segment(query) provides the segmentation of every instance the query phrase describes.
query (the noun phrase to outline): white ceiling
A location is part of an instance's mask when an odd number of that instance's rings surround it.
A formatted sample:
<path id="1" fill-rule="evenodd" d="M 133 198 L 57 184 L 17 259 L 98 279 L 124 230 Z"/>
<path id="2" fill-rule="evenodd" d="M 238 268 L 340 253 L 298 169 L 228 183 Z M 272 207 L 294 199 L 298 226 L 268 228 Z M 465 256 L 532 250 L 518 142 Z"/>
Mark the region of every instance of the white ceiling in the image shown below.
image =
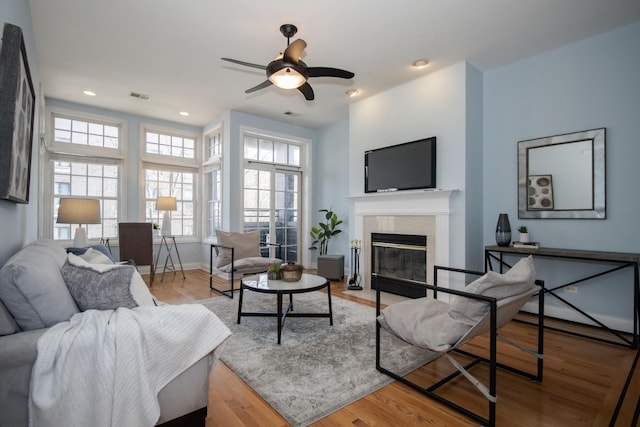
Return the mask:
<path id="1" fill-rule="evenodd" d="M 319 127 L 347 117 L 350 103 L 464 60 L 484 71 L 624 25 L 640 19 L 640 0 L 320 0 L 312 2 L 301 0 L 181 0 L 30 0 L 40 75 L 46 97 L 59 99 L 203 127 L 226 110 L 234 109 L 308 127 Z M 308 103 L 296 89 L 289 91 L 272 87 L 247 95 L 243 91 L 265 80 L 264 71 L 220 61 L 222 56 L 265 65 L 286 47 L 286 39 L 279 33 L 279 26 L 289 22 L 299 27 L 297 37 L 308 43 L 303 59 L 310 66 L 328 66 L 355 72 L 355 79 L 313 78 L 309 80 L 315 92 L 315 100 Z M 419 58 L 428 58 L 431 64 L 423 70 L 411 69 L 411 62 Z M 351 88 L 358 88 L 362 95 L 354 100 L 344 94 Z M 130 91 L 150 95 L 149 101 L 130 98 Z M 86 89 L 97 92 L 96 98 L 82 95 Z M 190 117 L 179 116 L 179 111 L 189 111 Z"/>

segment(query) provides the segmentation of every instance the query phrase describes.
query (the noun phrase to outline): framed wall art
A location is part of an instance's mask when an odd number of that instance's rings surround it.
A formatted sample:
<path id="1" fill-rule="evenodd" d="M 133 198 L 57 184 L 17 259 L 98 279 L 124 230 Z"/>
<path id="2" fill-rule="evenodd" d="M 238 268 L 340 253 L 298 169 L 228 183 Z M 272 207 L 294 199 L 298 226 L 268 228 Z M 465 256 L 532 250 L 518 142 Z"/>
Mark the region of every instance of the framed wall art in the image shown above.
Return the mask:
<path id="1" fill-rule="evenodd" d="M 35 107 L 35 93 L 29 68 L 23 36 L 20 27 L 8 23 L 4 25 L 0 58 L 0 198 L 18 203 L 29 203 L 29 197 L 32 143 Z"/>

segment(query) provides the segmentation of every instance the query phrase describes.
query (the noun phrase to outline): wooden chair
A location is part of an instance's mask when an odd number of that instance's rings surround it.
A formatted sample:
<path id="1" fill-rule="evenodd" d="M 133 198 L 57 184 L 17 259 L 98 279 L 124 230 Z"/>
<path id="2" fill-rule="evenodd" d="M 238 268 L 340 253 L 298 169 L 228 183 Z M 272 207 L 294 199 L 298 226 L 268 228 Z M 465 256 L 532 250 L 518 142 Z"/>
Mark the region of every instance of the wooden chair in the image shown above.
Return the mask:
<path id="1" fill-rule="evenodd" d="M 541 382 L 543 374 L 543 313 L 544 301 L 543 282 L 535 280 L 532 257 L 520 259 L 513 268 L 503 275 L 493 272 L 486 273 L 468 270 L 436 266 L 434 270 L 434 285 L 425 285 L 434 295 L 389 305 L 381 311 L 380 292 L 378 287 L 376 302 L 377 313 L 376 346 L 376 368 L 380 371 L 445 405 L 484 425 L 495 426 L 496 414 L 496 369 L 500 368 Z M 389 333 L 407 343 L 433 353 L 432 361 L 445 356 L 456 370 L 431 386 L 424 386 L 381 365 L 381 334 Z M 537 350 L 533 351 L 511 341 L 498 334 L 499 329 L 509 322 L 530 298 L 538 294 Z M 456 402 L 445 397 L 438 389 L 461 375 L 470 381 L 488 400 L 488 411 L 484 415 L 461 406 L 466 402 Z M 531 373 L 497 362 L 497 338 L 535 357 L 537 361 L 537 373 Z M 450 276 L 456 273 L 481 277 L 465 287 L 465 291 L 438 287 L 438 273 L 447 271 Z M 489 337 L 488 357 L 471 353 L 460 348 L 474 337 L 487 333 Z M 481 362 L 489 365 L 489 383 L 488 387 L 470 373 L 470 369 Z M 449 354 L 455 352 L 471 359 L 464 366 Z M 448 302 L 436 299 L 441 294 L 453 295 Z"/>
<path id="2" fill-rule="evenodd" d="M 133 261 L 137 267 L 143 265 L 150 265 L 150 287 L 153 283 L 155 272 L 155 268 L 153 254 L 153 228 L 151 223 L 143 223 L 138 222 L 134 223 L 119 223 L 118 228 L 120 256 L 120 261 Z"/>

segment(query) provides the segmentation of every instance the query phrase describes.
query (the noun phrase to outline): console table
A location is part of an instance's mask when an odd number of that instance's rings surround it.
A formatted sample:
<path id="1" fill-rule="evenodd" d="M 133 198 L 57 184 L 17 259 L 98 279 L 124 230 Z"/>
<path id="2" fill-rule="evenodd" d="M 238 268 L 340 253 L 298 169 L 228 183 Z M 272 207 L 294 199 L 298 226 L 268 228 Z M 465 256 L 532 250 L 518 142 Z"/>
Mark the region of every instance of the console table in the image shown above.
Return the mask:
<path id="1" fill-rule="evenodd" d="M 572 309 L 581 314 L 600 327 L 618 338 L 622 342 L 604 339 L 600 340 L 612 343 L 625 345 L 636 350 L 640 344 L 639 326 L 640 312 L 640 295 L 639 270 L 640 254 L 611 252 L 548 248 L 541 247 L 537 248 L 526 248 L 507 246 L 485 246 L 485 271 L 493 270 L 492 261 L 497 261 L 500 273 L 504 266 L 511 267 L 504 259 L 505 254 L 517 256 L 526 256 L 543 257 L 564 260 L 583 260 L 606 263 L 610 265 L 607 269 L 595 274 L 590 274 L 571 282 L 558 285 L 550 285 L 545 278 L 544 292 L 553 296 Z M 592 279 L 606 275 L 630 267 L 633 271 L 632 295 L 633 301 L 633 332 L 631 340 L 620 332 L 612 329 L 558 294 L 557 291 L 570 286 L 574 286 Z M 582 334 L 570 332 L 577 335 L 587 336 Z"/>

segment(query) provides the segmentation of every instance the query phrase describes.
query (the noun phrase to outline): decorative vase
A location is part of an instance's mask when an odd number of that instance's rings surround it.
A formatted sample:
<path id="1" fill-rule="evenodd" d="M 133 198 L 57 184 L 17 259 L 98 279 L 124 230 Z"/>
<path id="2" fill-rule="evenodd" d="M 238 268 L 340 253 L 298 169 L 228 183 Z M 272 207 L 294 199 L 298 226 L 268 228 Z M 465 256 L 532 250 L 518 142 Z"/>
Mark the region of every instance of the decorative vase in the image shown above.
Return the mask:
<path id="1" fill-rule="evenodd" d="M 502 212 L 499 216 L 496 228 L 496 243 L 500 246 L 509 246 L 511 239 L 511 230 L 510 223 L 508 218 L 508 214 Z"/>

